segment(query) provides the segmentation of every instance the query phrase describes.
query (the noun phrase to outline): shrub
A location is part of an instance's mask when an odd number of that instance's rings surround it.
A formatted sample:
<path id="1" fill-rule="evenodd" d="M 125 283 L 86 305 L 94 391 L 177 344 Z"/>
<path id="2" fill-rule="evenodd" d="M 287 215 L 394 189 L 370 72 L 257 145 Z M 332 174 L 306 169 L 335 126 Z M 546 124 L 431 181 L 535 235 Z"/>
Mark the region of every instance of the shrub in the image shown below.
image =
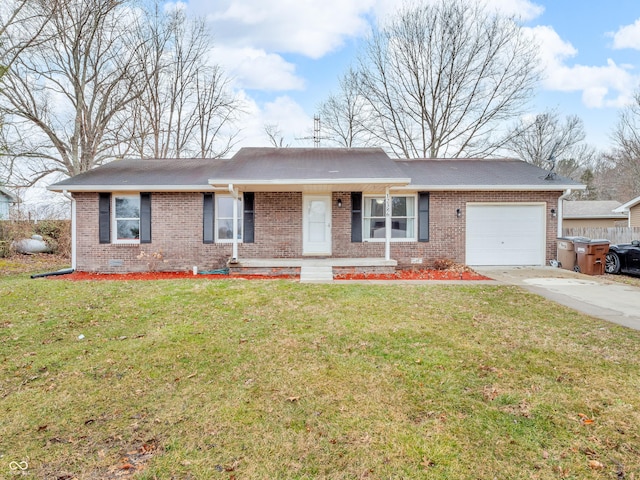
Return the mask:
<path id="1" fill-rule="evenodd" d="M 433 262 L 433 268 L 436 270 L 448 270 L 452 268 L 455 264 L 454 260 L 444 258 L 442 259 L 438 259 Z"/>

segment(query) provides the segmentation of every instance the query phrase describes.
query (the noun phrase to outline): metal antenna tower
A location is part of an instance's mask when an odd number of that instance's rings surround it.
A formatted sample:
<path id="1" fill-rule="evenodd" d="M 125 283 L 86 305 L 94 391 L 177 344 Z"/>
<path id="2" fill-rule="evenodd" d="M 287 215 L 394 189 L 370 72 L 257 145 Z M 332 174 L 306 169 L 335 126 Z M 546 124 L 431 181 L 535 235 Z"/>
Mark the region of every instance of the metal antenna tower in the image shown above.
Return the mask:
<path id="1" fill-rule="evenodd" d="M 321 123 L 320 116 L 318 115 L 314 115 L 314 131 L 313 135 L 314 147 L 320 147 L 321 136 Z"/>
<path id="2" fill-rule="evenodd" d="M 320 147 L 320 143 L 323 138 L 321 135 L 321 123 L 320 114 L 316 114 L 314 117 L 314 123 L 313 134 L 312 136 L 302 137 L 297 138 L 297 140 L 313 140 L 314 147 L 316 148 Z"/>

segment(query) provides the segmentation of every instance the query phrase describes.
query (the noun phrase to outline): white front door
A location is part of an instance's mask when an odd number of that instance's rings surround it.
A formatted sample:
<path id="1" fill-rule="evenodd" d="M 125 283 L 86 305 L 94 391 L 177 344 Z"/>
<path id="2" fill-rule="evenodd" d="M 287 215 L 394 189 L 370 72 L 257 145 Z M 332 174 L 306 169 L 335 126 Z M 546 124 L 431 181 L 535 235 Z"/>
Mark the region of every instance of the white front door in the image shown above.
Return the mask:
<path id="1" fill-rule="evenodd" d="M 303 198 L 303 254 L 308 255 L 331 255 L 331 220 L 332 216 L 331 207 L 331 195 L 305 195 Z"/>

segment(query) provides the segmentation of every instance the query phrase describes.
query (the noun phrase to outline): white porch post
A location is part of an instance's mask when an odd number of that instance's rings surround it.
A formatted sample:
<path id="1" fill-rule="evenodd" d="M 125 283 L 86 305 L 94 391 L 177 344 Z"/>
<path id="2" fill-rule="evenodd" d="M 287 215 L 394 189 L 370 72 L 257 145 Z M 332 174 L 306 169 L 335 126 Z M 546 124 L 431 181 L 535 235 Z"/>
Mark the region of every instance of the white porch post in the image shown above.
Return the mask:
<path id="1" fill-rule="evenodd" d="M 234 188 L 233 184 L 229 184 L 229 190 L 232 195 L 233 199 L 233 224 L 232 233 L 233 237 L 232 248 L 232 259 L 237 262 L 238 258 L 238 196 L 238 191 Z"/>
<path id="2" fill-rule="evenodd" d="M 391 217 L 392 207 L 391 202 L 390 191 L 389 187 L 386 187 L 385 192 L 385 260 L 390 260 L 390 252 L 391 230 Z"/>

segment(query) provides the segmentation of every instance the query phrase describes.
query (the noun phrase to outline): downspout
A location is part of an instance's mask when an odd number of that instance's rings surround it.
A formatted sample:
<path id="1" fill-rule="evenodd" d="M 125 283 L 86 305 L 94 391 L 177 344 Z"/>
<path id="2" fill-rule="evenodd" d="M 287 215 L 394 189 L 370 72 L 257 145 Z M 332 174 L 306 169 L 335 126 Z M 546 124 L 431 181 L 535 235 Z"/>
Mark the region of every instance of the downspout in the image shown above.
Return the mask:
<path id="1" fill-rule="evenodd" d="M 76 245 L 76 237 L 77 239 L 76 230 L 76 202 L 72 195 L 69 194 L 65 189 L 62 194 L 71 201 L 71 266 L 72 270 L 76 270 L 76 254 L 77 250 Z"/>
<path id="2" fill-rule="evenodd" d="M 233 237 L 232 250 L 232 262 L 238 262 L 238 204 L 238 191 L 234 188 L 233 184 L 229 184 L 228 189 L 232 196 L 234 200 L 233 205 L 233 226 L 232 233 Z"/>
<path id="3" fill-rule="evenodd" d="M 558 198 L 557 219 L 557 237 L 561 237 L 563 234 L 563 200 L 569 196 L 572 192 L 572 189 L 566 189 L 562 195 Z"/>
<path id="4" fill-rule="evenodd" d="M 385 260 L 390 260 L 390 253 L 391 231 L 391 209 L 392 211 L 390 192 L 390 188 L 386 186 L 385 193 Z"/>

